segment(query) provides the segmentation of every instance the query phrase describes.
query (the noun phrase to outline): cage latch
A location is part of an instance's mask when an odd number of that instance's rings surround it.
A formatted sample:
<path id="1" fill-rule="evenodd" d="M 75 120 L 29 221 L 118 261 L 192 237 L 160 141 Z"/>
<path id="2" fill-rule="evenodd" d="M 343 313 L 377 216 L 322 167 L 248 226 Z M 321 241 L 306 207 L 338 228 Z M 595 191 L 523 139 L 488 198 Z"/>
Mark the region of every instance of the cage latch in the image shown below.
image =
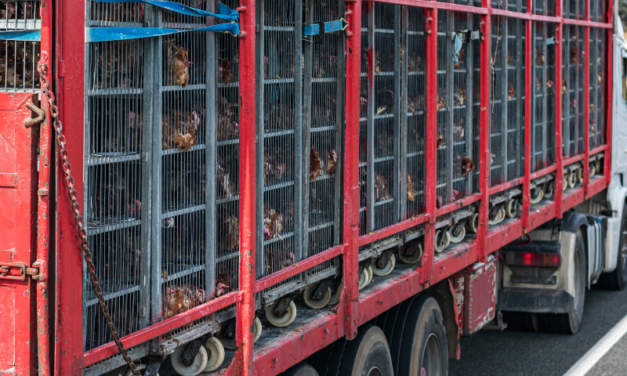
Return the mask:
<path id="1" fill-rule="evenodd" d="M 24 281 L 28 276 L 32 276 L 35 281 L 39 279 L 39 268 L 28 267 L 25 263 L 6 263 L 0 262 L 0 279 L 4 279 L 20 281 Z"/>
<path id="2" fill-rule="evenodd" d="M 39 108 L 32 103 L 27 101 L 26 105 L 30 110 L 37 114 L 37 117 L 33 119 L 34 118 L 28 118 L 24 120 L 25 127 L 29 127 L 40 123 L 44 120 L 45 116 L 45 115 L 44 111 Z"/>

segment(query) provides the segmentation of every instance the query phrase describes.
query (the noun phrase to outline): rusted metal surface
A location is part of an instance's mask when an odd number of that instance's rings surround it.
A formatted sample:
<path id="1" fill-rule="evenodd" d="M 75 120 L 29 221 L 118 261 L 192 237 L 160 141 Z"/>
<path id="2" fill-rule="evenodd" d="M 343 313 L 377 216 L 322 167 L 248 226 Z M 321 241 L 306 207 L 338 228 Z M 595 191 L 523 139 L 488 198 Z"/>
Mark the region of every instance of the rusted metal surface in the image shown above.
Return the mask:
<path id="1" fill-rule="evenodd" d="M 498 261 L 496 257 L 490 255 L 487 261 L 474 264 L 465 269 L 453 277 L 455 287 L 459 284 L 463 284 L 463 298 L 462 331 L 463 335 L 468 336 L 478 331 L 489 322 L 494 319 L 496 313 L 497 285 Z M 459 288 L 455 290 L 458 292 Z"/>

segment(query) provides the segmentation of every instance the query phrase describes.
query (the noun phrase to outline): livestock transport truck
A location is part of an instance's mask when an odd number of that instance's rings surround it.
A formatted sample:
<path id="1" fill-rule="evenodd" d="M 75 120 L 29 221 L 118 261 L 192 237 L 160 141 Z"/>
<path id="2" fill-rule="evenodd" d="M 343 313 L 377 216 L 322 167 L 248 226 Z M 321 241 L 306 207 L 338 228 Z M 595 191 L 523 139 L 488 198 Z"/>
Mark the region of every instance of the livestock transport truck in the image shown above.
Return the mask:
<path id="1" fill-rule="evenodd" d="M 305 0 L 187 0 L 183 3 L 151 0 L 0 0 L 0 375 L 382 375 L 447 375 L 448 358 L 460 358 L 459 339 L 484 328 L 576 333 L 582 324 L 585 290 L 595 285 L 620 290 L 627 284 L 627 49 L 615 2 L 596 0 L 369 1 Z"/>

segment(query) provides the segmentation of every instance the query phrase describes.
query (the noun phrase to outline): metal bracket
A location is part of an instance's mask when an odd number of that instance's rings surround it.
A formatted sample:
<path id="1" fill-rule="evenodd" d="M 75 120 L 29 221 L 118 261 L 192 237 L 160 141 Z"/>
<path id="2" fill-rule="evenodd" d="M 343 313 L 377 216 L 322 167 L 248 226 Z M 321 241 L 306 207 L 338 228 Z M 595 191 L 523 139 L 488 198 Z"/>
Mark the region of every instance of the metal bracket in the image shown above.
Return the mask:
<path id="1" fill-rule="evenodd" d="M 37 117 L 33 119 L 34 118 L 28 118 L 24 120 L 24 126 L 29 127 L 40 123 L 44 121 L 45 115 L 44 111 L 30 102 L 29 102 L 25 104 L 27 108 L 36 113 Z"/>
<path id="2" fill-rule="evenodd" d="M 21 263 L 6 263 L 0 262 L 0 279 L 4 279 L 20 281 L 25 281 L 26 277 L 31 276 L 35 280 L 41 279 L 38 268 L 29 267 L 25 264 Z M 19 274 L 14 274 L 16 273 L 11 271 L 16 269 L 18 269 Z"/>

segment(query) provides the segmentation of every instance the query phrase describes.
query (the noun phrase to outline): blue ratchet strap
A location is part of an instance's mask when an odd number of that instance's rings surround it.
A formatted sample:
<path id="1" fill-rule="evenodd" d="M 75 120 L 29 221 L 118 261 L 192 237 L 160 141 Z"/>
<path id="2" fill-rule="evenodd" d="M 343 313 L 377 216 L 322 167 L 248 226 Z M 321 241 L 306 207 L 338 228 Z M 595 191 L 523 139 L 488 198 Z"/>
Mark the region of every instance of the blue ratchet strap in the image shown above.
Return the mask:
<path id="1" fill-rule="evenodd" d="M 452 37 L 454 44 L 454 60 L 455 64 L 459 64 L 459 55 L 463 45 L 464 40 L 466 33 L 464 32 L 454 32 L 452 33 Z"/>
<path id="2" fill-rule="evenodd" d="M 182 4 L 169 1 L 153 0 L 92 0 L 96 2 L 107 3 L 136 3 L 152 5 L 164 9 L 190 16 L 199 17 L 205 17 L 209 16 L 228 21 L 233 21 L 237 22 L 239 19 L 239 13 L 236 11 L 221 3 L 219 3 L 219 9 L 218 13 L 215 13 L 190 7 Z"/>
<path id="3" fill-rule="evenodd" d="M 137 39 L 155 37 L 180 33 L 191 32 L 219 32 L 231 34 L 235 36 L 239 35 L 239 24 L 235 23 L 225 23 L 189 30 L 181 30 L 165 28 L 119 27 L 97 28 L 91 28 L 87 29 L 86 38 L 86 42 L 98 42 Z"/>
<path id="4" fill-rule="evenodd" d="M 322 34 L 329 33 L 346 30 L 348 26 L 348 22 L 342 18 L 341 19 L 327 22 L 320 22 L 307 25 L 304 26 L 304 37 L 314 37 L 312 38 L 306 38 L 305 40 L 311 41 L 315 43 L 322 43 Z"/>
<path id="5" fill-rule="evenodd" d="M 14 41 L 18 41 L 39 42 L 41 39 L 41 30 L 28 30 L 26 31 L 4 31 L 0 32 L 0 40 Z"/>

